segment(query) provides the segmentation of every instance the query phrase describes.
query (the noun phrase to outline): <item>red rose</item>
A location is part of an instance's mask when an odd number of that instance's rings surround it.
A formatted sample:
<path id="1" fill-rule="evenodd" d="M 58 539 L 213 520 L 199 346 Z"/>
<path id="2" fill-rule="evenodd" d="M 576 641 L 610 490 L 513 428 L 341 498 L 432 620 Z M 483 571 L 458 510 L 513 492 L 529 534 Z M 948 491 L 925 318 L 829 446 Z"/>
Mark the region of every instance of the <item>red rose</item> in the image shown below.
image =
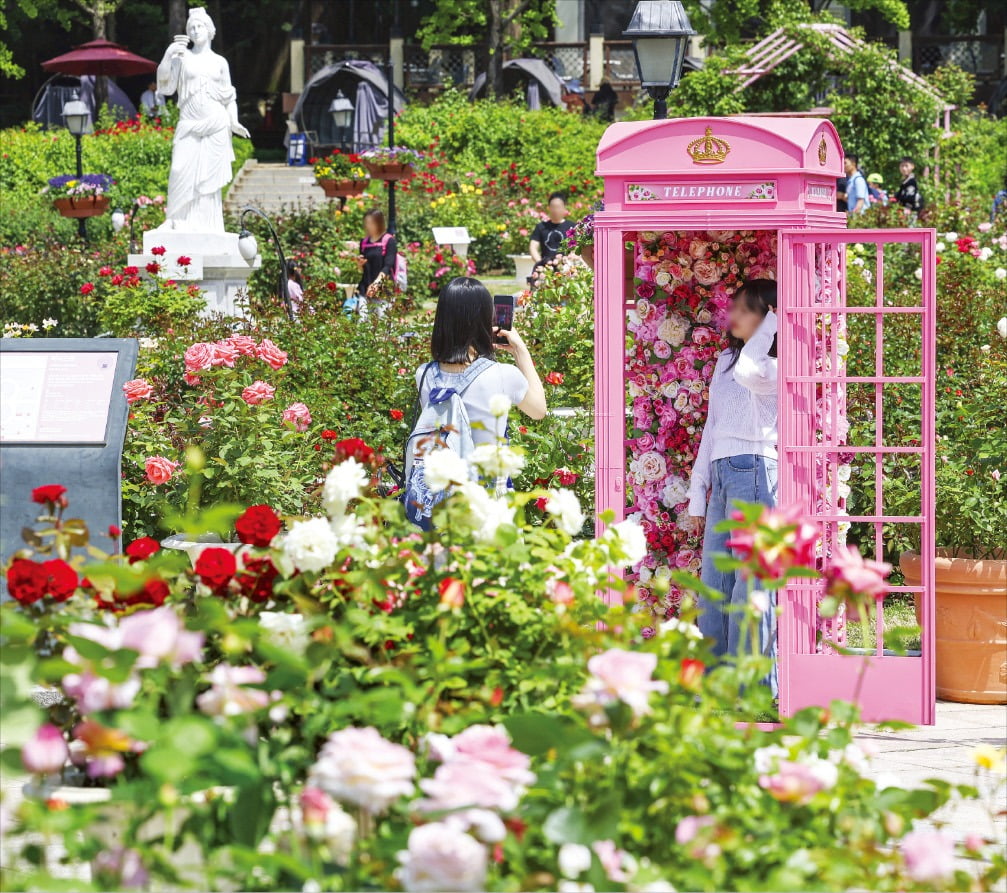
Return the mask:
<path id="1" fill-rule="evenodd" d="M 15 558 L 7 571 L 7 585 L 11 596 L 21 604 L 29 605 L 35 603 L 45 595 L 46 589 L 46 577 L 41 571 L 41 565 L 31 560 Z"/>
<path id="2" fill-rule="evenodd" d="M 577 473 L 568 469 L 562 468 L 553 473 L 559 480 L 560 484 L 566 488 L 575 484 L 579 476 Z"/>
<path id="3" fill-rule="evenodd" d="M 108 536 L 113 539 L 118 538 L 121 534 L 121 529 L 116 525 L 113 524 L 108 526 Z"/>
<path id="4" fill-rule="evenodd" d="M 100 267 L 99 274 L 101 276 L 111 276 L 113 271 L 111 267 L 107 266 Z"/>
<path id="5" fill-rule="evenodd" d="M 321 438 L 328 441 L 335 440 L 338 436 L 337 432 L 331 429 L 326 429 L 321 432 Z"/>
<path id="6" fill-rule="evenodd" d="M 55 484 L 41 486 L 33 489 L 31 497 L 33 502 L 40 504 L 54 504 L 58 502 L 65 504 L 66 500 L 61 498 L 67 492 L 65 486 Z"/>
<path id="7" fill-rule="evenodd" d="M 192 262 L 191 257 L 186 256 L 182 255 L 177 258 L 176 264 L 181 267 L 185 267 L 189 266 Z"/>
<path id="8" fill-rule="evenodd" d="M 404 416 L 404 412 L 399 409 L 392 409 L 388 412 L 391 418 L 396 421 L 402 420 Z"/>
<path id="9" fill-rule="evenodd" d="M 246 560 L 243 572 L 237 575 L 234 579 L 240 588 L 242 595 L 257 603 L 265 602 L 272 596 L 273 584 L 278 572 L 270 559 L 266 557 L 264 558 Z"/>
<path id="10" fill-rule="evenodd" d="M 160 550 L 160 545 L 157 541 L 150 537 L 144 537 L 135 540 L 126 547 L 125 553 L 130 559 L 130 563 L 134 563 L 137 561 L 145 560 Z"/>
<path id="11" fill-rule="evenodd" d="M 146 581 L 140 590 L 124 599 L 127 605 L 150 605 L 157 607 L 163 605 L 170 591 L 168 585 L 164 580 L 155 577 Z"/>
<path id="12" fill-rule="evenodd" d="M 338 286 L 334 281 L 330 281 L 325 284 L 326 289 L 331 292 L 335 292 Z"/>
<path id="13" fill-rule="evenodd" d="M 137 266 L 130 265 L 123 268 L 123 274 L 130 276 L 135 276 L 139 271 Z"/>
<path id="14" fill-rule="evenodd" d="M 561 373 L 553 371 L 548 373 L 545 377 L 546 382 L 552 385 L 562 385 L 564 380 L 564 375 Z"/>
<path id="15" fill-rule="evenodd" d="M 223 590 L 234 575 L 236 570 L 236 560 L 234 554 L 228 549 L 217 547 L 208 547 L 201 552 L 195 564 L 195 571 L 202 582 L 216 592 Z"/>
<path id="16" fill-rule="evenodd" d="M 69 564 L 61 559 L 54 559 L 41 563 L 40 572 L 45 582 L 45 592 L 59 602 L 64 602 L 72 596 L 78 587 L 78 575 Z"/>
<path id="17" fill-rule="evenodd" d="M 358 438 L 347 438 L 335 444 L 335 451 L 337 460 L 341 461 L 352 457 L 362 464 L 368 464 L 372 462 L 374 457 L 374 450 L 370 447 L 362 440 Z"/>
<path id="18" fill-rule="evenodd" d="M 267 547 L 281 529 L 280 519 L 270 506 L 263 504 L 250 506 L 235 522 L 235 528 L 241 542 L 252 546 Z"/>
<path id="19" fill-rule="evenodd" d="M 157 274 L 160 270 L 160 265 L 157 261 L 153 261 L 148 263 L 145 268 L 148 273 L 152 274 Z"/>
<path id="20" fill-rule="evenodd" d="M 163 246 L 157 246 L 151 249 L 152 255 L 157 256 L 163 256 L 166 252 L 166 248 Z"/>
<path id="21" fill-rule="evenodd" d="M 92 282 L 87 282 L 80 286 L 80 293 L 83 295 L 87 295 L 94 291 L 95 286 Z"/>
<path id="22" fill-rule="evenodd" d="M 119 274 L 115 274 L 117 275 L 112 276 L 110 280 L 112 284 L 117 286 L 123 284 L 123 276 Z"/>

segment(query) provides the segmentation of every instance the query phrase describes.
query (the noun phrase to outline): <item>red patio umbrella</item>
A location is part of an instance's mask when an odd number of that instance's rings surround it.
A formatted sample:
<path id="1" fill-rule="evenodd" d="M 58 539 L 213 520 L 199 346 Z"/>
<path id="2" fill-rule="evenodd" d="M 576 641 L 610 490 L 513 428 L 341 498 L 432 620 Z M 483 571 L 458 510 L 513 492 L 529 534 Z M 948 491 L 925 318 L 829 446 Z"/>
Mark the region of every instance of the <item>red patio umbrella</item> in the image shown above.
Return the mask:
<path id="1" fill-rule="evenodd" d="M 98 39 L 78 46 L 69 52 L 46 61 L 42 63 L 43 69 L 71 75 L 117 76 L 130 76 L 153 72 L 157 68 L 157 63 L 135 54 L 120 45 L 104 39 Z"/>

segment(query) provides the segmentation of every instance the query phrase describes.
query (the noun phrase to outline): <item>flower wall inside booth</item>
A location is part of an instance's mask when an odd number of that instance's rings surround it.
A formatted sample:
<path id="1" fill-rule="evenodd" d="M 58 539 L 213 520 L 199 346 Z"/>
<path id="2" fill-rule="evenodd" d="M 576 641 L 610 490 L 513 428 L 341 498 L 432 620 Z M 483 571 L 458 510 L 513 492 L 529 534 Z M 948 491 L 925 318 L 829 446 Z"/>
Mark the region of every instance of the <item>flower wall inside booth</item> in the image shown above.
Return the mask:
<path id="1" fill-rule="evenodd" d="M 637 568 L 640 598 L 659 615 L 676 613 L 681 592 L 673 585 L 664 598 L 653 594 L 649 585 L 655 577 L 666 583 L 673 569 L 699 570 L 702 539 L 689 533 L 686 525 L 688 485 L 708 408 L 709 384 L 724 337 L 732 295 L 745 279 L 775 278 L 777 234 L 769 231 L 642 232 L 626 234 L 626 247 L 634 253 L 634 293 L 629 296 L 626 374 L 632 416 L 627 437 L 627 486 L 630 516 L 642 522 L 648 541 L 648 555 Z"/>
<path id="2" fill-rule="evenodd" d="M 673 570 L 700 571 L 702 539 L 687 528 L 688 487 L 708 410 L 709 386 L 719 352 L 724 347 L 729 307 L 734 293 L 746 279 L 776 279 L 776 231 L 744 231 L 642 232 L 625 234 L 626 249 L 633 252 L 633 293 L 627 296 L 626 382 L 632 415 L 627 432 L 627 488 L 629 516 L 643 524 L 648 543 L 648 555 L 635 569 L 639 580 L 638 595 L 659 616 L 676 614 L 682 592 L 669 582 Z M 819 502 L 832 502 L 835 512 L 845 514 L 850 466 L 838 464 L 833 481 L 831 468 L 816 468 Z M 834 361 L 845 366 L 846 338 L 842 324 L 829 325 L 816 359 L 819 370 Z M 818 426 L 837 425 L 837 442 L 846 443 L 845 396 L 835 410 L 820 393 L 817 409 Z M 817 299 L 832 293 L 828 277 L 841 275 L 836 259 L 822 256 L 818 265 Z M 829 624 L 831 641 L 845 641 L 843 612 Z M 827 553 L 834 544 L 826 543 L 819 549 Z M 839 532 L 845 538 L 846 525 Z"/>

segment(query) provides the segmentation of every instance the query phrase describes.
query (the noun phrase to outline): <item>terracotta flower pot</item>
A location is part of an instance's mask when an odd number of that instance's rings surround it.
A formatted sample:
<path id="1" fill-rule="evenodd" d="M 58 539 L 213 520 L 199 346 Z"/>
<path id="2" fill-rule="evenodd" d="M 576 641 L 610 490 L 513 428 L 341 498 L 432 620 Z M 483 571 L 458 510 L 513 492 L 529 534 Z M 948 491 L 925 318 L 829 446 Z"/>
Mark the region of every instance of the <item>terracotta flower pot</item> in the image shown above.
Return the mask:
<path id="1" fill-rule="evenodd" d="M 412 176 L 414 169 L 412 163 L 398 162 L 377 163 L 365 160 L 362 162 L 373 178 L 379 179 L 385 181 L 397 181 Z"/>
<path id="2" fill-rule="evenodd" d="M 936 620 L 935 625 L 936 693 L 939 698 L 956 702 L 990 704 L 1007 704 L 1007 560 L 979 560 L 971 558 L 952 558 L 938 550 L 936 561 Z M 904 552 L 900 558 L 900 566 L 909 585 L 921 585 L 920 555 Z M 917 622 L 920 622 L 920 605 L 917 597 Z"/>
<path id="3" fill-rule="evenodd" d="M 366 187 L 368 181 L 356 179 L 318 179 L 316 182 L 320 185 L 327 197 L 347 197 L 359 195 L 363 193 Z"/>
<path id="4" fill-rule="evenodd" d="M 109 206 L 109 199 L 105 196 L 65 197 L 54 199 L 53 204 L 57 211 L 63 216 L 69 218 L 84 218 L 98 216 L 106 212 Z"/>

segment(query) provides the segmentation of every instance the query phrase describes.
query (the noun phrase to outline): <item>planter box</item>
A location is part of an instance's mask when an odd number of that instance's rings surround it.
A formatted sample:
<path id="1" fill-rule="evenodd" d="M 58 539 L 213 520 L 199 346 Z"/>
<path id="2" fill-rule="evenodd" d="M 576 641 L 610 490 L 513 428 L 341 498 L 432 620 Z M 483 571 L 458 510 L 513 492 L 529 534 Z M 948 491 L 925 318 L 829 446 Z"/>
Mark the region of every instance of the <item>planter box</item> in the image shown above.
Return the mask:
<path id="1" fill-rule="evenodd" d="M 109 199 L 105 196 L 84 196 L 82 197 L 66 197 L 54 199 L 53 204 L 56 209 L 62 216 L 70 218 L 84 218 L 98 216 L 105 213 L 109 206 Z"/>
<path id="2" fill-rule="evenodd" d="M 516 278 L 519 283 L 526 283 L 531 276 L 534 268 L 534 261 L 530 255 L 508 255 L 508 257 L 515 264 Z"/>
<path id="3" fill-rule="evenodd" d="M 362 162 L 373 178 L 379 179 L 385 181 L 395 181 L 408 178 L 412 176 L 414 169 L 412 164 L 399 162 L 376 163 L 365 160 Z"/>
<path id="4" fill-rule="evenodd" d="M 935 635 L 936 693 L 938 698 L 955 702 L 985 704 L 1007 704 L 1007 560 L 980 560 L 969 558 L 951 558 L 938 552 L 936 559 Z M 920 556 L 904 552 L 900 558 L 900 566 L 908 584 L 917 586 L 921 583 Z M 918 596 L 916 602 L 917 622 L 921 622 Z"/>
<path id="5" fill-rule="evenodd" d="M 321 187 L 327 197 L 348 197 L 360 195 L 364 192 L 368 181 L 364 180 L 348 179 L 319 179 L 316 181 Z"/>

